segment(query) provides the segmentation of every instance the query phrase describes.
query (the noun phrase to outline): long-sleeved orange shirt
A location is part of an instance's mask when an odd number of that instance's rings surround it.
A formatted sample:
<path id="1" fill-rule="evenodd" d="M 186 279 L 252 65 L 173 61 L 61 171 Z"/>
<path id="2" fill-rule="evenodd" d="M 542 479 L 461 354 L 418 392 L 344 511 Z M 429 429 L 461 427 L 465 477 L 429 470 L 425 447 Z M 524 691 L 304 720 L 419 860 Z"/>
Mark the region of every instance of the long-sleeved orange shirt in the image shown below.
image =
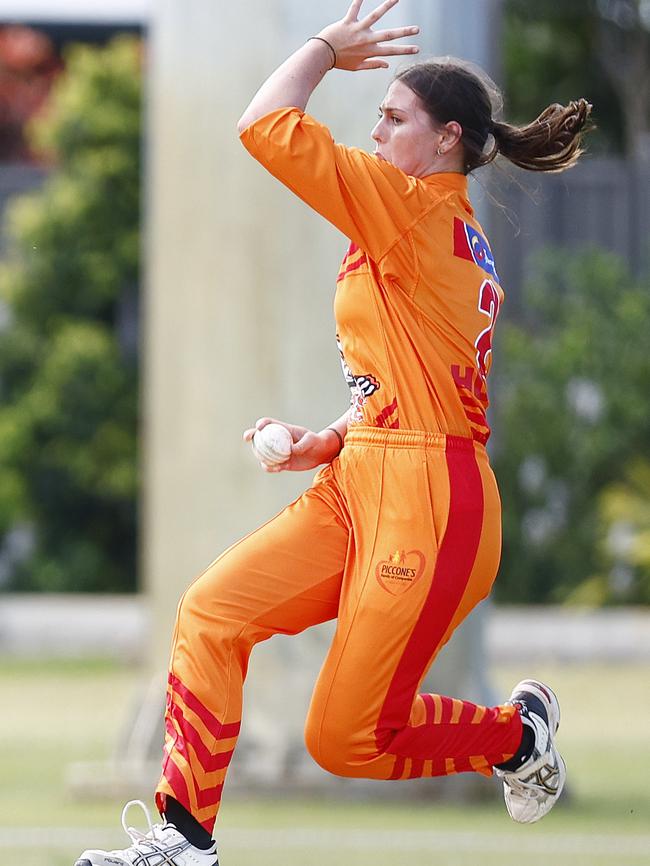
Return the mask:
<path id="1" fill-rule="evenodd" d="M 466 177 L 459 173 L 435 173 L 419 180 L 367 152 L 335 143 L 328 129 L 295 107 L 276 110 L 252 123 L 241 135 L 242 142 L 253 156 L 291 190 L 344 233 L 351 241 L 338 275 L 334 309 L 345 376 L 352 390 L 351 422 L 376 427 L 412 429 L 470 437 L 484 444 L 488 439 L 486 382 L 491 362 L 492 333 L 503 297 L 490 248 L 469 204 Z"/>

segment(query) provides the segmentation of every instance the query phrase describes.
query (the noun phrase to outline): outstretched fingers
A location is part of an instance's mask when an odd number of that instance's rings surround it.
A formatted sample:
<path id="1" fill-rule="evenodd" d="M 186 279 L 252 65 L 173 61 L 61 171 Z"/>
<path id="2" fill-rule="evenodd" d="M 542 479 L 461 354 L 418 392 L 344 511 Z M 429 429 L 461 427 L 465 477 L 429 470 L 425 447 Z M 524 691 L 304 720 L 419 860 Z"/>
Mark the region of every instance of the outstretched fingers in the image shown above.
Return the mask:
<path id="1" fill-rule="evenodd" d="M 347 22 L 356 22 L 358 19 L 358 15 L 363 2 L 363 0 L 353 0 L 343 20 Z"/>
<path id="2" fill-rule="evenodd" d="M 401 39 L 417 35 L 421 31 L 417 25 L 389 28 L 375 32 L 371 27 L 377 22 L 391 9 L 396 6 L 399 0 L 383 0 L 377 8 L 361 19 L 358 18 L 362 6 L 363 0 L 353 0 L 344 19 L 324 29 L 323 34 L 333 45 L 337 56 L 336 66 L 340 69 L 355 70 L 384 68 L 388 66 L 382 58 L 388 56 L 412 55 L 418 53 L 419 47 L 410 44 L 404 45 L 392 44 Z"/>
<path id="3" fill-rule="evenodd" d="M 389 45 L 379 44 L 373 52 L 373 56 L 395 56 L 411 54 L 415 54 L 419 52 L 419 47 L 415 45 Z"/>
<path id="4" fill-rule="evenodd" d="M 384 0 L 375 10 L 367 15 L 360 23 L 365 27 L 370 27 L 383 17 L 387 12 L 399 2 L 399 0 Z"/>
<path id="5" fill-rule="evenodd" d="M 389 68 L 389 64 L 385 61 L 376 59 L 374 60 L 366 60 L 358 64 L 359 65 L 355 68 L 357 72 L 358 71 L 376 69 L 385 68 Z"/>
<path id="6" fill-rule="evenodd" d="M 402 38 L 419 34 L 420 28 L 416 25 L 394 28 L 381 31 L 374 31 L 373 34 L 374 41 L 378 43 L 392 41 Z"/>
<path id="7" fill-rule="evenodd" d="M 374 40 L 377 44 L 373 54 L 376 56 L 392 56 L 414 54 L 419 53 L 419 47 L 415 45 L 396 45 L 386 44 L 405 37 L 419 34 L 419 27 L 415 26 L 404 27 L 381 31 L 373 33 Z"/>

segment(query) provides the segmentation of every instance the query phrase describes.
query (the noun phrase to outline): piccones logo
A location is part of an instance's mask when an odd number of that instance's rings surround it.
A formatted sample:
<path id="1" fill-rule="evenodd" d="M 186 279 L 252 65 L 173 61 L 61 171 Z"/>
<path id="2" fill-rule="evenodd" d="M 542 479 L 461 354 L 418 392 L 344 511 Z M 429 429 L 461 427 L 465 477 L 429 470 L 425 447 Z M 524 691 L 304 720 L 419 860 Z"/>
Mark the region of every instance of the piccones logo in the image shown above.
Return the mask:
<path id="1" fill-rule="evenodd" d="M 406 551 L 398 549 L 385 560 L 380 561 L 376 567 L 376 578 L 383 589 L 396 596 L 405 592 L 420 578 L 424 570 L 425 558 L 422 552 L 416 549 Z"/>

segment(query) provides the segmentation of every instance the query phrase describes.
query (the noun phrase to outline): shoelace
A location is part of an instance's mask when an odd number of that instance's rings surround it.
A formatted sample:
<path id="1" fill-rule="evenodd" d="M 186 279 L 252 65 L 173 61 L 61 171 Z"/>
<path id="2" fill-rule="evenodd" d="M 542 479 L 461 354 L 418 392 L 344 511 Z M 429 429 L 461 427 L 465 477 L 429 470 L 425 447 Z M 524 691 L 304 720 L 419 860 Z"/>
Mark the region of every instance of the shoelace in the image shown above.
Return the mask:
<path id="1" fill-rule="evenodd" d="M 519 776 L 513 775 L 508 778 L 508 784 L 520 793 L 525 793 L 530 797 L 537 798 L 537 796 L 552 795 L 557 793 L 559 778 L 559 768 L 553 761 L 550 752 L 538 757 L 527 770 L 527 776 Z"/>
<path id="2" fill-rule="evenodd" d="M 518 797 L 530 800 L 537 800 L 542 798 L 547 793 L 540 788 L 529 783 L 521 782 L 515 779 L 508 780 L 509 787 L 515 792 Z"/>
<path id="3" fill-rule="evenodd" d="M 121 819 L 122 827 L 131 840 L 134 846 L 138 846 L 143 842 L 150 844 L 161 841 L 157 833 L 163 826 L 159 824 L 153 825 L 148 807 L 142 800 L 132 800 L 127 802 L 122 811 Z M 139 806 L 145 814 L 148 826 L 148 830 L 144 833 L 136 828 L 127 825 L 127 814 L 132 806 Z"/>

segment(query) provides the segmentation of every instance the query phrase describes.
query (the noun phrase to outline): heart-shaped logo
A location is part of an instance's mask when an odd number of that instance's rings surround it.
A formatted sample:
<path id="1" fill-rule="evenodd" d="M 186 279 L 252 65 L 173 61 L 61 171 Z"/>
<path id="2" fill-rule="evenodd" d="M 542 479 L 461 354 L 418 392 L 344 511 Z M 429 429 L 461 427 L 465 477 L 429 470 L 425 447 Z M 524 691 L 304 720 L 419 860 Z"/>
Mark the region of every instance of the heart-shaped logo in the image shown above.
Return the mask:
<path id="1" fill-rule="evenodd" d="M 405 593 L 422 576 L 426 559 L 421 551 L 414 549 L 409 551 L 397 550 L 386 559 L 379 562 L 376 567 L 376 578 L 383 589 L 396 596 Z"/>

